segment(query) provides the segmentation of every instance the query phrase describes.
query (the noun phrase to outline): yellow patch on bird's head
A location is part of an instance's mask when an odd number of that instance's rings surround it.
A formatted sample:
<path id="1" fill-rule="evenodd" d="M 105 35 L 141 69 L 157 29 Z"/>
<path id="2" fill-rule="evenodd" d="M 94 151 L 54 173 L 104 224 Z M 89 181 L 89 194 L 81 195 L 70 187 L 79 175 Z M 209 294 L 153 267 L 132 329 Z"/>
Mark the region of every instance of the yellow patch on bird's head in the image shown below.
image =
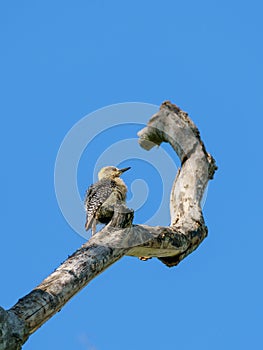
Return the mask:
<path id="1" fill-rule="evenodd" d="M 107 178 L 109 179 L 113 179 L 120 176 L 122 173 L 130 169 L 130 167 L 119 169 L 117 167 L 111 166 L 106 166 L 101 169 L 98 174 L 98 178 L 99 180 Z"/>

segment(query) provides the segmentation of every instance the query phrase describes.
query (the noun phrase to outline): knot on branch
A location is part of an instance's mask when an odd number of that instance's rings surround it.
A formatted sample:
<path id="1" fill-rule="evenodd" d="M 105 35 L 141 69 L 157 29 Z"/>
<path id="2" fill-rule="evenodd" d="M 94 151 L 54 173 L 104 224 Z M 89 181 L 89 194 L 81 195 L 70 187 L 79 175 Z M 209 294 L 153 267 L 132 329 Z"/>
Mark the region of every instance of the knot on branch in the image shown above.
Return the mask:
<path id="1" fill-rule="evenodd" d="M 207 153 L 207 157 L 209 164 L 209 171 L 208 175 L 210 180 L 212 180 L 216 171 L 217 169 L 218 171 L 218 165 L 217 167 L 216 162 L 214 158 L 213 158 L 211 154 Z"/>
<path id="2" fill-rule="evenodd" d="M 120 228 L 124 228 L 131 227 L 134 216 L 134 210 L 130 209 L 123 204 L 121 203 L 119 203 L 114 206 L 114 213 L 111 220 L 109 224 L 111 227 Z"/>

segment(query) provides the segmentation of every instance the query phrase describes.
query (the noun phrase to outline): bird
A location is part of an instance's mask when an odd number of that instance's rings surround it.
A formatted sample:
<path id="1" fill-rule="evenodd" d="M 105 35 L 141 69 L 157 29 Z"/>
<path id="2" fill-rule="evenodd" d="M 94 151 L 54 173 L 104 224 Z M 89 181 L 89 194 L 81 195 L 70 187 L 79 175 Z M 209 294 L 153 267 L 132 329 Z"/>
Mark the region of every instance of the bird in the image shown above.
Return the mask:
<path id="1" fill-rule="evenodd" d="M 92 237 L 96 232 L 96 225 L 99 221 L 99 223 L 109 223 L 113 215 L 114 211 L 114 206 L 118 203 L 122 203 L 126 201 L 127 187 L 124 182 L 120 177 L 124 173 L 132 167 L 128 167 L 120 169 L 114 166 L 106 166 L 101 169 L 98 174 L 98 182 L 90 186 L 86 192 L 84 203 L 86 212 L 86 221 L 85 228 L 87 232 L 91 227 L 92 233 Z"/>

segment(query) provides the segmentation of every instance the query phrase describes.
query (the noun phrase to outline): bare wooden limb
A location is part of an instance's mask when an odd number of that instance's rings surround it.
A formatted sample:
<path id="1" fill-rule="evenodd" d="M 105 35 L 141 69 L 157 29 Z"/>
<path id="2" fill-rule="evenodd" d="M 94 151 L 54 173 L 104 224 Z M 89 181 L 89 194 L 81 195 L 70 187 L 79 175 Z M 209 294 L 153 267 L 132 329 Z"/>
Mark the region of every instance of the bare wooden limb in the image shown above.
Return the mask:
<path id="1" fill-rule="evenodd" d="M 72 255 L 58 268 L 30 293 L 21 299 L 8 311 L 0 309 L 1 324 L 0 325 L 0 350 L 20 349 L 22 344 L 27 340 L 28 336 L 34 332 L 44 323 L 57 312 L 78 292 L 90 281 L 116 261 L 120 259 L 128 250 L 128 248 L 111 248 L 116 242 L 114 235 L 114 230 L 125 229 L 131 226 L 133 218 L 133 211 L 125 209 L 116 211 L 110 224 L 104 229 L 86 243 Z M 108 244 L 101 244 L 102 239 L 109 234 L 110 229 L 114 243 L 107 239 Z M 10 344 L 15 344 L 12 348 Z"/>
<path id="2" fill-rule="evenodd" d="M 211 180 L 216 169 L 215 163 L 212 157 L 206 151 L 198 130 L 186 113 L 182 111 L 176 106 L 167 101 L 162 104 L 159 112 L 152 117 L 148 123 L 147 127 L 140 131 L 138 134 L 140 138 L 139 142 L 142 147 L 146 149 L 155 145 L 159 145 L 163 142 L 168 142 L 173 148 L 180 158 L 182 167 L 175 179 L 171 195 L 170 205 L 171 221 L 171 226 L 177 227 L 181 230 L 183 226 L 188 231 L 194 228 L 196 222 L 202 221 L 202 214 L 200 204 L 209 179 Z"/>
<path id="3" fill-rule="evenodd" d="M 167 227 L 158 226 L 154 227 L 143 225 L 132 225 L 133 211 L 120 204 L 114 208 L 114 215 L 110 223 L 94 236 L 71 256 L 58 268 L 30 293 L 21 299 L 8 312 L 0 308 L 0 350 L 18 350 L 31 334 L 64 306 L 67 301 L 71 298 L 101 272 L 125 255 L 138 256 L 158 257 L 167 266 L 175 266 L 185 257 L 198 247 L 207 234 L 207 229 L 205 225 L 200 204 L 203 195 L 208 182 L 212 178 L 216 168 L 215 161 L 206 151 L 196 127 L 185 112 L 169 102 L 165 102 L 161 106 L 159 112 L 151 118 L 147 126 L 139 132 L 139 142 L 142 147 L 148 150 L 162 142 L 169 142 L 178 155 L 182 164 L 174 182 L 170 201 L 171 225 Z"/>
<path id="4" fill-rule="evenodd" d="M 197 247 L 207 235 L 207 229 L 204 223 L 201 207 L 201 201 L 208 182 L 213 176 L 217 168 L 214 159 L 206 150 L 197 128 L 185 112 L 179 109 L 177 106 L 167 101 L 160 106 L 160 111 L 151 118 L 146 127 L 138 133 L 140 138 L 139 142 L 142 147 L 148 150 L 156 144 L 159 145 L 163 142 L 169 142 L 181 160 L 181 167 L 175 179 L 172 190 L 170 200 L 171 227 L 176 231 L 186 236 L 189 241 L 189 246 L 184 253 L 166 258 L 160 257 L 160 260 L 168 266 L 174 266 Z"/>

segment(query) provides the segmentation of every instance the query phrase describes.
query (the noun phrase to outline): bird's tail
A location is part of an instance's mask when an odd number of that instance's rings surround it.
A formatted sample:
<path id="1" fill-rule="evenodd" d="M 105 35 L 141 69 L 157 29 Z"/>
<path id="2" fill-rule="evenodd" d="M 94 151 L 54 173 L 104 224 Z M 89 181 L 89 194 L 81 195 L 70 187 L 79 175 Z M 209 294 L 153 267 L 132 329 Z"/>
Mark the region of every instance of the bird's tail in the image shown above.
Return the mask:
<path id="1" fill-rule="evenodd" d="M 93 217 L 89 218 L 87 216 L 87 218 L 85 226 L 86 231 L 88 231 L 91 227 L 92 233 L 91 231 L 92 237 L 96 232 L 96 225 L 97 221 L 96 218 Z"/>
<path id="2" fill-rule="evenodd" d="M 85 225 L 85 230 L 87 231 L 91 228 L 94 218 L 93 217 L 89 218 L 87 217 Z"/>

